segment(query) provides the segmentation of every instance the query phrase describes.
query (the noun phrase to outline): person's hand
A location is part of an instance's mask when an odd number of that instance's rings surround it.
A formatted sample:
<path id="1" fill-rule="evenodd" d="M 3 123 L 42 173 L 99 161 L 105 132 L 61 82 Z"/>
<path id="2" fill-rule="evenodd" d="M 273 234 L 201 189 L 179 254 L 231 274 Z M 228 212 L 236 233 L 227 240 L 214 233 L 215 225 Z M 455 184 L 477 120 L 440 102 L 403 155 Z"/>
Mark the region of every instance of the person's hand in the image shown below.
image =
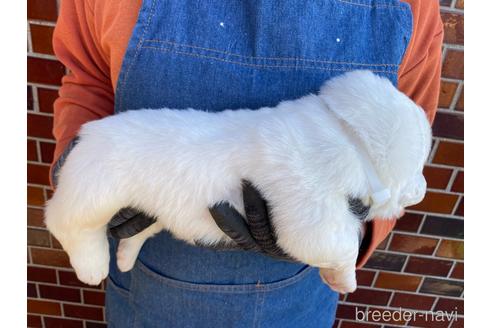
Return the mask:
<path id="1" fill-rule="evenodd" d="M 266 201 L 258 190 L 248 181 L 242 181 L 242 188 L 243 200 L 246 218 L 245 218 L 232 206 L 226 202 L 218 203 L 208 209 L 219 228 L 237 244 L 241 248 L 245 250 L 256 250 L 274 258 L 292 261 L 292 259 L 276 244 L 277 238 L 271 223 L 268 206 Z"/>
<path id="2" fill-rule="evenodd" d="M 108 225 L 108 234 L 117 239 L 124 239 L 129 238 L 137 234 L 156 222 L 156 218 L 149 216 L 144 213 L 140 211 L 130 207 L 125 208 L 121 209 L 113 216 Z"/>

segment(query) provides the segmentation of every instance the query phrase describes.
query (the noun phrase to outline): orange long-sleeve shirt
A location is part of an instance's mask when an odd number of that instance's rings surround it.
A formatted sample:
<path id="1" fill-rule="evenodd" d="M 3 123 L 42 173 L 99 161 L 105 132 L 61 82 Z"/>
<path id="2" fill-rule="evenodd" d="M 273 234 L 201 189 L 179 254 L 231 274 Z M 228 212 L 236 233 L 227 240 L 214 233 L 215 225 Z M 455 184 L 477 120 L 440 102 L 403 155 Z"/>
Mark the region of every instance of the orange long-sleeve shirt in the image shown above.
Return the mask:
<path id="1" fill-rule="evenodd" d="M 77 133 L 81 125 L 89 121 L 103 118 L 114 113 L 114 93 L 122 61 L 140 9 L 141 0 L 71 0 L 61 2 L 61 8 L 53 39 L 53 45 L 56 56 L 71 71 L 62 80 L 59 96 L 54 105 L 54 124 L 53 133 L 57 142 L 54 157 L 54 164 Z M 437 106 L 439 89 L 441 65 L 441 50 L 443 31 L 439 13 L 439 2 L 435 0 L 403 0 L 411 5 L 413 17 L 413 33 L 398 73 L 398 81 L 399 89 L 424 108 L 430 121 L 434 118 Z M 395 220 L 373 220 L 365 238 L 369 242 L 361 251 L 358 261 L 358 267 L 363 266 L 377 246 L 389 233 L 395 225 Z"/>

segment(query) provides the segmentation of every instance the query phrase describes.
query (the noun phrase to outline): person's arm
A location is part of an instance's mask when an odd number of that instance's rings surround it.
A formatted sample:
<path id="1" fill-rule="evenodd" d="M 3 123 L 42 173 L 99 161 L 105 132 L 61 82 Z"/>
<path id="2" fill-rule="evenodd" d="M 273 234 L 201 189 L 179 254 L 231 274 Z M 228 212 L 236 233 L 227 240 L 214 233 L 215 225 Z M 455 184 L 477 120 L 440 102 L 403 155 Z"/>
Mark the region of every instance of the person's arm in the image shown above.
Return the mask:
<path id="1" fill-rule="evenodd" d="M 413 16 L 413 31 L 412 36 L 399 70 L 398 79 L 398 88 L 424 109 L 429 120 L 432 124 L 436 113 L 439 93 L 441 70 L 441 50 L 443 39 L 443 30 L 438 1 L 405 0 L 411 5 Z M 364 239 L 358 256 L 357 268 L 361 268 L 368 260 L 377 247 L 389 234 L 396 224 L 396 220 L 383 220 L 377 219 L 368 223 Z"/>
<path id="2" fill-rule="evenodd" d="M 87 122 L 105 117 L 113 113 L 113 103 L 114 95 L 109 72 L 109 66 L 98 41 L 98 34 L 95 29 L 92 6 L 92 1 L 71 1 L 61 1 L 60 14 L 54 31 L 53 42 L 54 51 L 57 57 L 68 69 L 69 73 L 63 77 L 59 95 L 54 104 L 54 124 L 53 131 L 56 141 L 54 160 L 51 167 L 50 178 L 51 184 L 54 188 L 56 184 L 56 172 L 61 166 L 65 156 L 69 152 L 81 125 Z"/>

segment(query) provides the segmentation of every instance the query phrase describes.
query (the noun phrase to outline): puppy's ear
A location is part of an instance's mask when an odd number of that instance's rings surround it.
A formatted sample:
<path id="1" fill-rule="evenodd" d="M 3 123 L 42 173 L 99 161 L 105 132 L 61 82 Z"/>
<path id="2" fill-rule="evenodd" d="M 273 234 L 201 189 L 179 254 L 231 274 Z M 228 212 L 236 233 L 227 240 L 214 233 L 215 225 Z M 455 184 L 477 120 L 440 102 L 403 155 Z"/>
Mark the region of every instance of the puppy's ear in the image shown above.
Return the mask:
<path id="1" fill-rule="evenodd" d="M 363 71 L 359 70 L 346 73 L 327 81 L 320 90 L 319 97 L 326 103 L 328 110 L 334 113 L 340 120 L 344 122 L 365 146 L 378 171 L 385 172 L 399 180 L 411 177 L 419 170 L 421 170 L 430 149 L 431 137 L 431 129 L 423 110 L 409 98 L 395 87 L 390 81 L 367 70 Z"/>
<path id="2" fill-rule="evenodd" d="M 366 120 L 363 116 L 358 120 L 361 115 L 373 115 L 380 111 L 384 110 L 384 108 L 380 108 L 388 99 L 393 94 L 398 92 L 397 90 L 388 79 L 377 75 L 368 70 L 355 70 L 335 77 L 325 82 L 320 90 L 319 95 L 328 106 L 330 110 L 336 113 L 339 118 L 345 121 L 349 124 L 363 124 Z"/>

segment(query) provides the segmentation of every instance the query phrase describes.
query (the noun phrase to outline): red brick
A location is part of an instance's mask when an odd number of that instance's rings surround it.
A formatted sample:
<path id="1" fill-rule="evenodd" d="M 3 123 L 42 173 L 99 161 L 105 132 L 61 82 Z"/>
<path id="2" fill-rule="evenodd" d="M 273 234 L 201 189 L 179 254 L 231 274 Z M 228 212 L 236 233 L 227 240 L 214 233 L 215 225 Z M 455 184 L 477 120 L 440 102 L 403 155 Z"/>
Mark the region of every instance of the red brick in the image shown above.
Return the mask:
<path id="1" fill-rule="evenodd" d="M 458 199 L 458 195 L 452 194 L 432 192 L 427 192 L 422 202 L 416 205 L 409 207 L 409 209 L 414 210 L 420 211 L 437 213 L 446 214 L 452 214 L 455 204 Z"/>
<path id="2" fill-rule="evenodd" d="M 47 200 L 51 199 L 51 198 L 53 195 L 53 190 L 49 187 L 47 188 L 46 189 L 46 198 Z"/>
<path id="3" fill-rule="evenodd" d="M 53 123 L 53 118 L 50 116 L 31 114 L 27 114 L 27 130 L 28 136 L 41 138 L 52 139 L 54 138 L 52 133 Z"/>
<path id="4" fill-rule="evenodd" d="M 432 127 L 433 135 L 436 137 L 440 137 L 460 140 L 464 140 L 464 116 L 457 113 L 451 113 L 437 112 L 435 118 L 434 123 Z"/>
<path id="5" fill-rule="evenodd" d="M 458 206 L 457 207 L 455 212 L 454 215 L 460 216 L 464 216 L 464 198 L 463 196 Z"/>
<path id="6" fill-rule="evenodd" d="M 51 283 L 55 283 L 57 282 L 56 275 L 56 271 L 53 269 L 36 267 L 28 266 L 27 269 L 27 280 L 29 281 L 44 282 Z"/>
<path id="7" fill-rule="evenodd" d="M 424 258 L 411 256 L 409 259 L 405 268 L 405 272 L 427 275 L 442 276 L 447 276 L 452 267 L 453 263 L 452 261 Z"/>
<path id="8" fill-rule="evenodd" d="M 464 85 L 462 89 L 462 90 L 455 107 L 455 110 L 464 112 Z"/>
<path id="9" fill-rule="evenodd" d="M 45 163 L 51 163 L 53 160 L 53 156 L 55 147 L 55 143 L 40 142 L 41 157 L 41 161 Z"/>
<path id="10" fill-rule="evenodd" d="M 405 213 L 404 216 L 397 220 L 396 227 L 395 225 L 395 230 L 412 232 L 416 232 L 418 229 L 422 221 L 423 217 L 423 215 L 411 213 Z"/>
<path id="11" fill-rule="evenodd" d="M 59 270 L 58 272 L 59 280 L 61 285 L 71 286 L 88 288 L 95 289 L 101 289 L 100 284 L 99 286 L 95 286 L 87 285 L 79 281 L 76 275 L 73 271 L 65 271 Z"/>
<path id="12" fill-rule="evenodd" d="M 54 102 L 58 97 L 58 90 L 46 89 L 37 87 L 38 96 L 39 108 L 41 112 L 48 113 L 53 113 L 53 106 Z"/>
<path id="13" fill-rule="evenodd" d="M 462 51 L 448 49 L 445 58 L 443 65 L 442 72 L 442 76 L 446 78 L 453 78 L 462 80 L 464 77 L 464 52 Z"/>
<path id="14" fill-rule="evenodd" d="M 39 209 L 29 208 L 27 208 L 27 224 L 28 226 L 41 227 L 45 227 L 44 222 L 44 217 L 43 210 Z"/>
<path id="15" fill-rule="evenodd" d="M 463 14 L 447 13 L 441 13 L 441 18 L 443 23 L 444 33 L 444 43 L 459 44 L 463 45 L 464 41 L 464 18 Z"/>
<path id="16" fill-rule="evenodd" d="M 33 110 L 34 108 L 34 102 L 33 95 L 33 91 L 31 86 L 27 86 L 27 110 Z"/>
<path id="17" fill-rule="evenodd" d="M 430 313 L 427 317 L 426 319 L 425 315 L 419 316 L 412 316 L 412 318 L 409 322 L 408 325 L 411 327 L 418 327 L 439 328 L 447 328 L 449 324 L 450 321 L 444 316 L 435 317 L 433 320 Z"/>
<path id="18" fill-rule="evenodd" d="M 361 306 L 356 306 L 343 304 L 339 304 L 337 307 L 336 316 L 339 319 L 346 319 L 355 320 L 356 318 L 356 310 L 359 311 L 365 311 L 367 307 Z"/>
<path id="19" fill-rule="evenodd" d="M 41 328 L 42 326 L 41 316 L 27 314 L 27 327 L 32 328 Z"/>
<path id="20" fill-rule="evenodd" d="M 30 161 L 36 161 L 38 160 L 37 156 L 36 141 L 32 140 L 27 140 L 27 160 Z"/>
<path id="21" fill-rule="evenodd" d="M 61 315 L 61 311 L 60 304 L 56 302 L 47 301 L 41 300 L 36 300 L 28 299 L 27 302 L 27 312 L 33 314 L 59 315 Z"/>
<path id="22" fill-rule="evenodd" d="M 45 185 L 49 185 L 49 166 L 43 165 L 31 164 L 27 164 L 27 173 L 28 183 L 31 183 Z"/>
<path id="23" fill-rule="evenodd" d="M 54 55 L 52 44 L 52 39 L 53 35 L 54 27 L 34 24 L 30 24 L 31 40 L 32 40 L 33 52 Z"/>
<path id="24" fill-rule="evenodd" d="M 464 279 L 464 263 L 457 262 L 450 276 L 452 278 L 460 279 Z"/>
<path id="25" fill-rule="evenodd" d="M 387 305 L 391 294 L 390 292 L 361 288 L 359 287 L 356 291 L 352 293 L 347 296 L 347 301 L 349 302 L 365 304 L 376 305 Z"/>
<path id="26" fill-rule="evenodd" d="M 414 236 L 399 234 L 395 233 L 389 248 L 390 250 L 410 253 L 431 255 L 438 243 L 438 239 L 425 237 Z"/>
<path id="27" fill-rule="evenodd" d="M 413 309 L 418 310 L 431 310 L 435 300 L 435 297 L 426 296 L 413 294 L 401 293 L 395 293 L 395 294 L 391 302 L 392 307 Z"/>
<path id="28" fill-rule="evenodd" d="M 57 300 L 63 301 L 76 302 L 80 303 L 81 301 L 80 291 L 79 289 L 63 287 L 43 285 L 39 285 L 40 294 L 42 298 Z"/>
<path id="29" fill-rule="evenodd" d="M 463 193 L 464 191 L 464 172 L 462 171 L 460 171 L 456 176 L 451 189 L 453 191 Z"/>
<path id="30" fill-rule="evenodd" d="M 39 248 L 31 248 L 31 254 L 34 265 L 35 264 L 45 265 L 59 267 L 70 267 L 69 259 L 66 253 L 62 251 L 58 250 Z"/>
<path id="31" fill-rule="evenodd" d="M 102 308 L 98 307 L 91 307 L 83 306 L 68 304 L 63 304 L 63 307 L 65 316 L 69 317 L 85 319 L 96 320 L 103 320 L 103 313 Z"/>
<path id="32" fill-rule="evenodd" d="M 440 298 L 435 306 L 433 311 L 442 311 L 450 313 L 455 312 L 456 312 L 460 315 L 464 315 L 464 300 L 460 299 L 456 299 Z"/>
<path id="33" fill-rule="evenodd" d="M 27 186 L 27 201 L 28 205 L 39 206 L 43 206 L 45 202 L 43 189 L 38 187 Z"/>
<path id="34" fill-rule="evenodd" d="M 428 277 L 426 277 L 419 291 L 421 293 L 433 294 L 440 295 L 457 297 L 461 296 L 464 290 L 464 282 L 455 280 L 444 279 L 440 279 Z"/>
<path id="35" fill-rule="evenodd" d="M 389 289 L 411 291 L 416 291 L 421 281 L 421 277 L 402 274 L 391 273 L 387 272 L 380 272 L 378 277 L 375 283 L 375 287 Z"/>
<path id="36" fill-rule="evenodd" d="M 68 319 L 62 318 L 58 318 L 44 317 L 44 321 L 45 325 L 46 328 L 82 328 L 83 326 L 83 321 L 79 320 Z"/>
<path id="37" fill-rule="evenodd" d="M 27 283 L 27 297 L 36 298 L 37 298 L 37 292 L 35 284 L 31 283 Z"/>
<path id="38" fill-rule="evenodd" d="M 28 228 L 27 231 L 27 244 L 29 245 L 45 247 L 50 247 L 50 241 L 49 234 L 47 230 L 37 229 Z"/>
<path id="39" fill-rule="evenodd" d="M 457 89 L 458 84 L 454 82 L 441 81 L 440 88 L 439 100 L 438 105 L 439 108 L 448 108 L 450 107 L 455 93 Z"/>
<path id="40" fill-rule="evenodd" d="M 65 73 L 65 69 L 63 65 L 58 61 L 40 58 L 28 57 L 27 60 L 27 78 L 28 82 L 37 83 L 49 84 L 54 85 L 61 85 L 61 79 Z"/>
<path id="41" fill-rule="evenodd" d="M 357 282 L 359 286 L 371 286 L 375 276 L 375 271 L 372 271 L 360 269 L 361 270 L 357 270 L 356 273 Z"/>
<path id="42" fill-rule="evenodd" d="M 406 260 L 407 256 L 403 255 L 376 251 L 371 256 L 365 266 L 367 268 L 379 270 L 392 271 L 400 272 L 404 265 Z"/>
<path id="43" fill-rule="evenodd" d="M 56 21 L 57 17 L 57 7 L 56 0 L 27 0 L 27 17 L 30 19 L 35 19 L 51 21 Z"/>
<path id="44" fill-rule="evenodd" d="M 458 317 L 457 320 L 453 320 L 450 326 L 450 328 L 464 328 L 464 318 L 462 317 Z"/>
<path id="45" fill-rule="evenodd" d="M 450 240 L 442 240 L 436 253 L 436 256 L 463 260 L 464 258 L 464 242 L 462 241 Z"/>
<path id="46" fill-rule="evenodd" d="M 427 187 L 437 189 L 445 189 L 447 186 L 452 174 L 453 170 L 451 169 L 447 169 L 429 166 L 425 166 L 423 171 L 425 178 L 427 182 Z"/>
<path id="47" fill-rule="evenodd" d="M 104 306 L 105 304 L 105 293 L 101 291 L 102 292 L 97 291 L 85 290 L 83 292 L 83 297 L 84 303 L 88 304 Z"/>
<path id="48" fill-rule="evenodd" d="M 85 321 L 86 327 L 87 328 L 107 328 L 107 325 L 105 323 L 101 322 L 95 322 Z"/>
<path id="49" fill-rule="evenodd" d="M 421 234 L 433 235 L 442 237 L 462 239 L 464 238 L 464 220 L 460 219 L 449 218 L 437 216 L 428 215 L 420 231 Z"/>
<path id="50" fill-rule="evenodd" d="M 62 245 L 59 242 L 52 234 L 51 236 L 52 248 L 61 249 L 63 249 Z"/>

